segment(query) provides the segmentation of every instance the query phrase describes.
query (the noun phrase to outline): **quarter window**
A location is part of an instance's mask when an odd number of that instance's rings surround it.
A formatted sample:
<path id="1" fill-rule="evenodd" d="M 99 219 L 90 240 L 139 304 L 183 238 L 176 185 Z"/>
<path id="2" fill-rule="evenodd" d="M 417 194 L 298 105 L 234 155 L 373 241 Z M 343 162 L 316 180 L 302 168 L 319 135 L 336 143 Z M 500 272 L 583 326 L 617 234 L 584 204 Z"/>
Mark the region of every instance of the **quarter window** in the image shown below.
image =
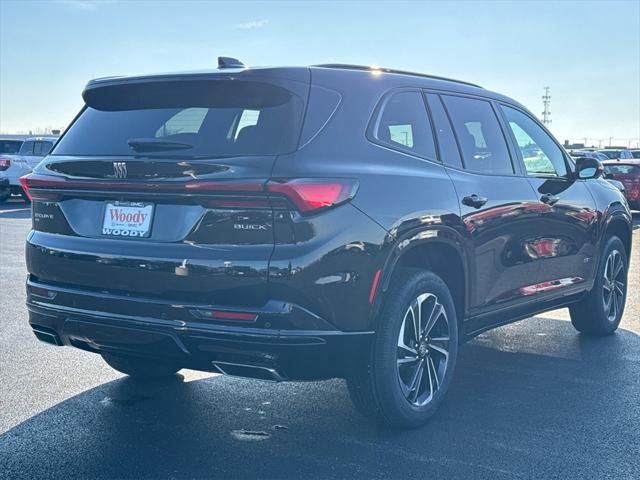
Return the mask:
<path id="1" fill-rule="evenodd" d="M 567 172 L 564 155 L 559 147 L 545 131 L 531 118 L 518 110 L 505 106 L 501 106 L 521 153 L 527 173 L 534 175 L 544 175 L 565 176 Z"/>
<path id="2" fill-rule="evenodd" d="M 392 148 L 426 157 L 432 159 L 436 159 L 435 145 L 431 128 L 423 98 L 421 93 L 416 91 L 407 91 L 394 94 L 384 103 L 375 126 L 374 136 L 377 141 Z"/>
<path id="3" fill-rule="evenodd" d="M 502 175 L 514 173 L 506 142 L 496 116 L 490 103 L 486 101 L 462 97 L 444 96 L 443 100 L 448 111 L 461 148 L 465 169 L 476 172 Z"/>

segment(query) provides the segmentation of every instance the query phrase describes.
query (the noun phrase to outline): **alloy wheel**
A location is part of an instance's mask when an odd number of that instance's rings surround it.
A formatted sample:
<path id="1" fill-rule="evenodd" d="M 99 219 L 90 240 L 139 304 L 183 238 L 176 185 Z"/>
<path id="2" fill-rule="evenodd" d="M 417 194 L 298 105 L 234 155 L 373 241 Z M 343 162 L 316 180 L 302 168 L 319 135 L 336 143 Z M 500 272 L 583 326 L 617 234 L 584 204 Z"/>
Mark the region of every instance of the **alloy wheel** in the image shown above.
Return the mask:
<path id="1" fill-rule="evenodd" d="M 603 276 L 603 301 L 605 312 L 609 321 L 615 322 L 624 303 L 625 287 L 625 270 L 622 256 L 618 250 L 613 250 L 607 258 Z"/>
<path id="2" fill-rule="evenodd" d="M 432 401 L 444 380 L 449 358 L 449 349 L 450 335 L 448 315 L 435 294 L 426 293 L 417 297 L 409 306 L 405 313 L 399 333 L 397 345 L 397 371 L 399 383 L 403 393 L 408 402 L 415 406 L 421 407 Z"/>

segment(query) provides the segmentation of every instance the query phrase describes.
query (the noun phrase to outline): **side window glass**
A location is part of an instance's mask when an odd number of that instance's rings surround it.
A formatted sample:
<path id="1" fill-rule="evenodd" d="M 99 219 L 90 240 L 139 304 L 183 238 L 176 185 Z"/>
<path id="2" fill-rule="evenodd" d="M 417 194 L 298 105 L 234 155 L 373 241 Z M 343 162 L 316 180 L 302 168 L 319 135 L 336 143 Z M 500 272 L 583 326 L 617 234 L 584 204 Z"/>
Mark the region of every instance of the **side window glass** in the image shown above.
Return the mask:
<path id="1" fill-rule="evenodd" d="M 45 156 L 48 155 L 53 146 L 53 142 L 50 142 L 46 141 L 41 143 L 41 155 Z"/>
<path id="2" fill-rule="evenodd" d="M 462 168 L 462 161 L 458 147 L 450 123 L 439 96 L 434 94 L 427 94 L 427 98 L 435 129 L 440 150 L 441 159 L 446 165 L 457 168 Z"/>
<path id="3" fill-rule="evenodd" d="M 19 152 L 19 154 L 24 155 L 31 155 L 33 154 L 34 146 L 35 141 L 26 141 L 28 142 L 24 142 Z"/>
<path id="4" fill-rule="evenodd" d="M 398 92 L 385 100 L 374 127 L 373 135 L 378 142 L 394 149 L 404 151 L 426 157 L 430 159 L 436 159 L 435 144 L 422 93 L 415 91 Z"/>
<path id="5" fill-rule="evenodd" d="M 462 97 L 444 96 L 443 100 L 449 114 L 461 148 L 465 169 L 476 172 L 503 175 L 513 174 L 514 172 L 506 142 L 496 116 L 490 103 L 486 101 Z"/>
<path id="6" fill-rule="evenodd" d="M 162 125 L 158 129 L 155 134 L 156 139 L 180 134 L 196 134 L 198 133 L 208 111 L 208 109 L 206 108 L 193 107 L 180 110 Z"/>
<path id="7" fill-rule="evenodd" d="M 521 153 L 527 173 L 535 175 L 546 175 L 565 176 L 567 172 L 564 156 L 561 150 L 548 134 L 532 119 L 520 111 L 513 108 L 502 105 L 501 108 L 513 133 Z"/>

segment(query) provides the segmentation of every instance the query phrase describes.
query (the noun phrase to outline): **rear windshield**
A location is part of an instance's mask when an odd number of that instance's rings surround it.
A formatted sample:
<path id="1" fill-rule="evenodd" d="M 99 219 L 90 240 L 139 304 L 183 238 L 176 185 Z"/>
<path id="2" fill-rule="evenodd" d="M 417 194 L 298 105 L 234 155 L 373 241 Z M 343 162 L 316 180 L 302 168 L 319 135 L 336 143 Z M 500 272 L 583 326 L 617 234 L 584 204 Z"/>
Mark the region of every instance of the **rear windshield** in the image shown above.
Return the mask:
<path id="1" fill-rule="evenodd" d="M 224 80 L 210 81 L 161 82 L 123 85 L 98 88 L 84 92 L 87 106 L 56 146 L 52 154 L 57 155 L 91 156 L 152 155 L 191 156 L 242 155 L 262 155 L 288 153 L 296 149 L 305 104 L 296 94 L 282 87 L 258 82 Z"/>
<path id="2" fill-rule="evenodd" d="M 600 152 L 602 153 L 608 157 L 610 159 L 615 159 L 620 158 L 621 155 L 621 151 L 604 151 Z"/>
<path id="3" fill-rule="evenodd" d="M 23 142 L 22 141 L 6 140 L 0 140 L 0 153 L 9 154 L 14 154 L 18 152 Z"/>
<path id="4" fill-rule="evenodd" d="M 623 164 L 619 164 L 617 165 L 605 165 L 604 169 L 607 174 L 616 175 L 640 174 L 640 166 L 631 165 Z"/>

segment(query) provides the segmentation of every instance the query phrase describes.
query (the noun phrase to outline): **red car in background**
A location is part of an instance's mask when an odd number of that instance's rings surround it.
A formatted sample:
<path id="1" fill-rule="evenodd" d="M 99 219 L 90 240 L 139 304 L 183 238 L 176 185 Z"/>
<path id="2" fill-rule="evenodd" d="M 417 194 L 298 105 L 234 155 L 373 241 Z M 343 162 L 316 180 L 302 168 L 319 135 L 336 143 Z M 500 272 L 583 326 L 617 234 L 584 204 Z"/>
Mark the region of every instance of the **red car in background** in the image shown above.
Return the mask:
<path id="1" fill-rule="evenodd" d="M 640 160 L 627 160 L 623 161 L 609 161 L 603 162 L 604 169 L 606 177 L 620 181 L 625 186 L 625 195 L 631 208 L 636 210 L 640 210 Z"/>

